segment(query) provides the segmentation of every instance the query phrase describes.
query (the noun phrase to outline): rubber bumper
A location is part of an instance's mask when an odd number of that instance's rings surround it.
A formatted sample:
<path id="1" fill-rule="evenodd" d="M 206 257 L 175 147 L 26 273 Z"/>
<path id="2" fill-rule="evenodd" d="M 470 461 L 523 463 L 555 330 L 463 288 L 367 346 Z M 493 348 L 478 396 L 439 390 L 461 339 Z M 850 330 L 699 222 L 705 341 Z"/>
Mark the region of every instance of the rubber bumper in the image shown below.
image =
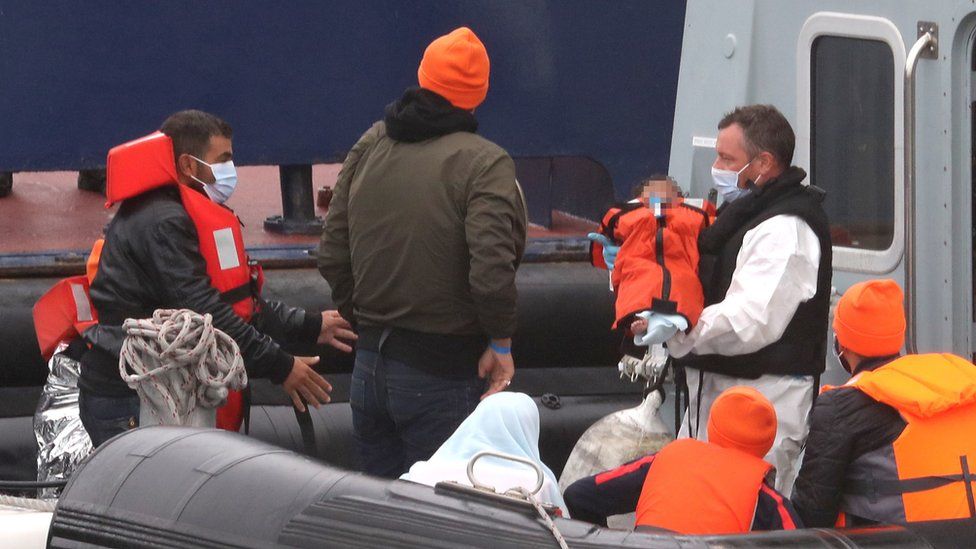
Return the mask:
<path id="1" fill-rule="evenodd" d="M 74 475 L 60 499 L 52 523 L 50 544 L 51 548 L 104 547 L 485 547 L 499 548 L 556 547 L 555 540 L 531 507 L 459 492 L 440 485 L 436 488 L 400 481 L 386 481 L 332 467 L 283 449 L 228 432 L 174 427 L 146 427 L 122 434 L 102 446 Z M 711 547 L 960 547 L 976 541 L 973 520 L 923 525 L 916 529 L 898 527 L 852 530 L 805 530 L 744 535 L 700 537 L 610 530 L 567 519 L 555 520 L 570 547 L 706 548 Z"/>

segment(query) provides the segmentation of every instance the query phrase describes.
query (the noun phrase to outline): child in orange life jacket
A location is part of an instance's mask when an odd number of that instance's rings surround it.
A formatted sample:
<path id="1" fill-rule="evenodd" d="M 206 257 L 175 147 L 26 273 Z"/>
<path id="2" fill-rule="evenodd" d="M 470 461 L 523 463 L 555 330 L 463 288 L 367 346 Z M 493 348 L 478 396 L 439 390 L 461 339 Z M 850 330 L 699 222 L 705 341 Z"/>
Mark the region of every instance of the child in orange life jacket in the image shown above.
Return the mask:
<path id="1" fill-rule="evenodd" d="M 611 285 L 617 295 L 614 327 L 628 327 L 634 336 L 634 345 L 646 346 L 664 342 L 679 330 L 687 330 L 696 323 L 704 304 L 704 296 L 698 276 L 698 235 L 709 223 L 708 203 L 682 198 L 680 187 L 667 176 L 653 176 L 642 185 L 640 197 L 621 206 L 610 209 L 604 217 L 600 235 L 590 235 L 594 242 L 594 264 L 599 265 L 604 246 L 620 245 L 614 262 L 602 262 L 611 272 Z"/>
<path id="2" fill-rule="evenodd" d="M 596 475 L 580 479 L 565 489 L 564 498 L 572 518 L 606 526 L 608 517 L 636 511 L 636 528 L 661 529 L 692 535 L 744 533 L 749 531 L 795 529 L 801 525 L 789 500 L 772 488 L 773 466 L 762 459 L 774 442 L 777 428 L 776 412 L 769 400 L 753 388 L 738 386 L 726 390 L 714 401 L 707 424 L 709 442 L 686 438 L 672 442 L 657 452 Z"/>

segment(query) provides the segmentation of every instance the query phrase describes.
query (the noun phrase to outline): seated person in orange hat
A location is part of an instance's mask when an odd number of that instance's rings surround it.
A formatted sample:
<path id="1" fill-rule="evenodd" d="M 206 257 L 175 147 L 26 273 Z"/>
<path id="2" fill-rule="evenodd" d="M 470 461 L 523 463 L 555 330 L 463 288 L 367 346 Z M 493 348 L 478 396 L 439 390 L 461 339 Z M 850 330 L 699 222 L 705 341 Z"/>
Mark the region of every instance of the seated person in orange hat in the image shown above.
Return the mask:
<path id="1" fill-rule="evenodd" d="M 616 294 L 616 313 L 613 328 L 620 326 L 629 327 L 634 336 L 634 345 L 645 346 L 664 342 L 680 330 L 687 330 L 696 323 L 704 304 L 704 296 L 698 276 L 698 234 L 710 223 L 710 215 L 703 207 L 708 207 L 703 201 L 684 200 L 677 184 L 668 176 L 653 176 L 643 183 L 640 198 L 609 210 L 605 215 L 600 232 L 588 235 L 593 241 L 593 258 L 605 247 L 620 246 L 612 265 L 604 262 L 611 271 L 611 284 Z"/>
<path id="2" fill-rule="evenodd" d="M 606 525 L 606 517 L 636 511 L 636 527 L 664 529 L 690 535 L 741 533 L 762 530 L 794 529 L 799 527 L 799 521 L 789 501 L 772 488 L 773 466 L 763 460 L 775 438 L 777 422 L 774 407 L 761 393 L 750 387 L 738 386 L 726 390 L 714 402 L 708 422 L 708 442 L 687 438 L 671 442 L 659 452 L 594 476 L 581 479 L 569 486 L 563 495 L 571 516 L 575 519 Z"/>
<path id="3" fill-rule="evenodd" d="M 976 464 L 976 368 L 968 360 L 949 354 L 899 355 L 904 342 L 906 324 L 902 289 L 893 280 L 871 280 L 851 286 L 839 301 L 834 317 L 835 351 L 842 366 L 854 376 L 840 388 L 825 387 L 812 410 L 805 455 L 791 499 L 807 527 L 858 526 L 879 523 L 898 523 L 972 517 L 976 509 L 973 493 L 964 483 Z"/>

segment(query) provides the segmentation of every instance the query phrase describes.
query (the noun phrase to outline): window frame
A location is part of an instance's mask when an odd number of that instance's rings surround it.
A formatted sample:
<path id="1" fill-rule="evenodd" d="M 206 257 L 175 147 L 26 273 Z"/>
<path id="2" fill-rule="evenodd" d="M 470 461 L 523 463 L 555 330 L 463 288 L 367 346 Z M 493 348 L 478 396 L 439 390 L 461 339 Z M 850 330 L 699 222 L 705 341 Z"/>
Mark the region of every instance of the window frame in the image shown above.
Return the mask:
<path id="1" fill-rule="evenodd" d="M 886 250 L 872 250 L 833 245 L 833 269 L 859 273 L 882 274 L 893 272 L 902 261 L 905 237 L 904 208 L 904 69 L 906 61 L 906 53 L 901 34 L 890 20 L 879 17 L 831 12 L 819 12 L 811 16 L 805 21 L 798 38 L 797 47 L 797 144 L 795 156 L 795 164 L 809 170 L 811 155 L 812 58 L 814 44 L 819 37 L 837 37 L 878 41 L 887 44 L 893 56 L 893 106 L 894 132 L 892 143 L 894 148 L 893 185 L 894 210 L 892 242 Z"/>

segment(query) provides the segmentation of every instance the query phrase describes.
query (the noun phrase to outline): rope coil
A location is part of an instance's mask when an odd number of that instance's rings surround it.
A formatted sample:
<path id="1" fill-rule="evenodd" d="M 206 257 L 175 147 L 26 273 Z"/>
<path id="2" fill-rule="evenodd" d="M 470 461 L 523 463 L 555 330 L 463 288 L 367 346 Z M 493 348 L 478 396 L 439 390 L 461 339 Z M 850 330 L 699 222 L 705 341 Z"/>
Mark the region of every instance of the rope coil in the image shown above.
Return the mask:
<path id="1" fill-rule="evenodd" d="M 226 403 L 228 389 L 241 390 L 247 385 L 247 376 L 238 346 L 229 335 L 213 327 L 211 314 L 201 315 L 186 309 L 174 310 L 160 309 L 155 311 L 151 319 L 126 319 L 123 325 L 126 335 L 120 354 L 119 371 L 123 380 L 139 394 L 143 406 L 148 408 L 151 416 L 162 425 L 191 425 L 191 415 L 199 408 L 214 409 Z"/>

